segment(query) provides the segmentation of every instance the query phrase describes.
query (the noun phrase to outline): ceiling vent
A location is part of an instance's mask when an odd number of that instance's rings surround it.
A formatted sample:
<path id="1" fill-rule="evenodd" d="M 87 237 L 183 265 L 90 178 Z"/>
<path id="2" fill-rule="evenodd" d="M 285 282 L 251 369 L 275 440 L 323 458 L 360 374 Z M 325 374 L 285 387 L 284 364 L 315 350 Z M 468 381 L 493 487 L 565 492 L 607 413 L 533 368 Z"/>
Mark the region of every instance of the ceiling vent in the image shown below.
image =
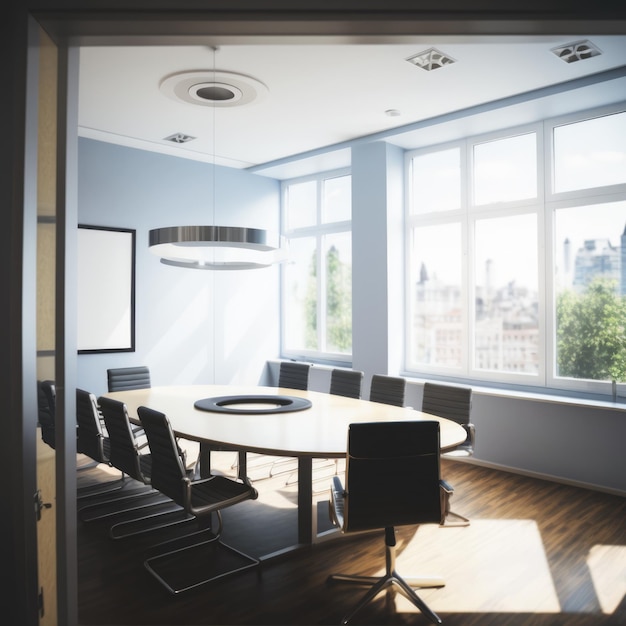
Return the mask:
<path id="1" fill-rule="evenodd" d="M 196 139 L 196 137 L 190 136 L 183 133 L 176 133 L 164 138 L 165 141 L 170 141 L 174 143 L 180 144 L 188 142 Z"/>
<path id="2" fill-rule="evenodd" d="M 432 48 L 406 59 L 409 62 L 427 71 L 438 69 L 446 65 L 454 64 L 456 60 L 434 48 Z"/>
<path id="3" fill-rule="evenodd" d="M 601 55 L 603 53 L 593 44 L 587 40 L 583 40 L 554 48 L 550 50 L 558 57 L 567 63 L 571 63 L 587 59 L 593 57 Z"/>

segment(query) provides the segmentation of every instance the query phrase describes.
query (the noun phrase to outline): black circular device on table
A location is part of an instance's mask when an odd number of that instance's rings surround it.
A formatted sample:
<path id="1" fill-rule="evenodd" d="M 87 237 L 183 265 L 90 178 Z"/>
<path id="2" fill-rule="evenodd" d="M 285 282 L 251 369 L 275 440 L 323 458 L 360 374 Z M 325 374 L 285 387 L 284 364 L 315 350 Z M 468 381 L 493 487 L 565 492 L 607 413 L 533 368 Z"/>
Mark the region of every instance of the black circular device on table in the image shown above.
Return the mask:
<path id="1" fill-rule="evenodd" d="M 194 407 L 200 410 L 222 413 L 255 414 L 262 414 L 292 412 L 304 410 L 311 407 L 311 402 L 307 399 L 293 396 L 275 395 L 234 395 L 232 396 L 222 396 L 206 398 L 198 400 L 194 403 Z M 269 406 L 262 408 L 252 408 L 248 405 L 258 405 L 260 404 Z"/>

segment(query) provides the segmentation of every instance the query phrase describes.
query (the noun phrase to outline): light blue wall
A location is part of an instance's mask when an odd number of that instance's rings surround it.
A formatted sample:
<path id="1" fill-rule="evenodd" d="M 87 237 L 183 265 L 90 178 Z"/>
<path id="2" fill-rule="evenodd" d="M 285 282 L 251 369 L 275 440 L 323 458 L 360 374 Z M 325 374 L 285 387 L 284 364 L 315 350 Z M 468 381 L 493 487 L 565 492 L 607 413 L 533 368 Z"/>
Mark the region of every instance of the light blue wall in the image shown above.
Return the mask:
<path id="1" fill-rule="evenodd" d="M 216 169 L 215 218 L 213 223 L 212 165 L 82 138 L 79 142 L 79 186 L 78 191 L 79 223 L 136 229 L 136 352 L 83 355 L 78 356 L 78 386 L 98 394 L 106 392 L 106 368 L 143 364 L 150 366 L 153 384 L 235 383 L 256 385 L 263 377 L 266 360 L 277 356 L 279 347 L 279 267 L 240 271 L 209 271 L 189 270 L 163 265 L 148 249 L 148 230 L 164 226 L 220 223 L 225 225 L 250 226 L 278 231 L 280 187 L 278 181 L 239 170 L 221 167 Z"/>

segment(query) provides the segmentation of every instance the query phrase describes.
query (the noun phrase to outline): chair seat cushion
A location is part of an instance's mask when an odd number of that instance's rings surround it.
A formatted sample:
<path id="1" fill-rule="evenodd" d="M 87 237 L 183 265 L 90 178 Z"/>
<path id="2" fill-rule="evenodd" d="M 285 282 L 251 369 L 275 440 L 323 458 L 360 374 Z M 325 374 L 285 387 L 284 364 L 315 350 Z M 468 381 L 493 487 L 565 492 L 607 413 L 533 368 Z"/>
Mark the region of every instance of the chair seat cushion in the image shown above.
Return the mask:
<path id="1" fill-rule="evenodd" d="M 206 479 L 199 480 L 192 483 L 191 490 L 191 512 L 195 514 L 214 508 L 223 508 L 244 500 L 257 497 L 257 493 L 255 489 L 247 485 L 222 476 L 213 476 Z"/>

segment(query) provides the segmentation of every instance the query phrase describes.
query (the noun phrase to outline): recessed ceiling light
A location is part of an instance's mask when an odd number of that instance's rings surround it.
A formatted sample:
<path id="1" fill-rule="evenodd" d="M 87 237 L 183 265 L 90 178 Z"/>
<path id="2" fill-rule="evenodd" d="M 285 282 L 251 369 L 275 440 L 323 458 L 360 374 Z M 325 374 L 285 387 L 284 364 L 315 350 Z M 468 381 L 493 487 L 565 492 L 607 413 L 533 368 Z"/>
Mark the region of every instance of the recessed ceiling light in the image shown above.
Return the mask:
<path id="1" fill-rule="evenodd" d="M 166 77 L 160 82 L 160 90 L 167 96 L 177 101 L 204 106 L 221 107 L 231 107 L 244 105 L 261 100 L 268 92 L 267 86 L 252 77 L 232 72 L 206 70 L 204 71 L 193 71 L 177 73 Z"/>
<path id="2" fill-rule="evenodd" d="M 438 69 L 445 65 L 449 65 L 455 63 L 455 59 L 434 48 L 431 48 L 406 59 L 409 62 L 427 71 Z"/>
<path id="3" fill-rule="evenodd" d="M 190 136 L 183 133 L 175 133 L 163 139 L 170 142 L 181 144 L 196 139 L 196 137 Z"/>
<path id="4" fill-rule="evenodd" d="M 587 59 L 592 57 L 601 55 L 603 53 L 593 44 L 587 40 L 583 40 L 581 41 L 575 42 L 556 47 L 551 50 L 555 55 L 567 63 L 571 63 Z"/>

